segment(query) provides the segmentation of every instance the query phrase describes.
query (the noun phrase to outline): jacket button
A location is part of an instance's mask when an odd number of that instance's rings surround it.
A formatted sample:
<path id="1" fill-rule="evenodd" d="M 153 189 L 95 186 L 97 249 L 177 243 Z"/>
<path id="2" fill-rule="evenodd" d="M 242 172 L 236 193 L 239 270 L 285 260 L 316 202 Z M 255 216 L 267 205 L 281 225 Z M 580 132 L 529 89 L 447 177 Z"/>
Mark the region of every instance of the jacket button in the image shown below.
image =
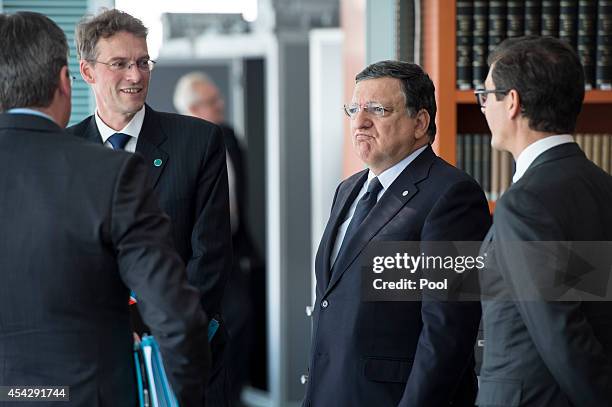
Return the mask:
<path id="1" fill-rule="evenodd" d="M 322 308 L 327 308 L 329 304 L 330 303 L 326 300 L 322 300 L 321 305 Z"/>

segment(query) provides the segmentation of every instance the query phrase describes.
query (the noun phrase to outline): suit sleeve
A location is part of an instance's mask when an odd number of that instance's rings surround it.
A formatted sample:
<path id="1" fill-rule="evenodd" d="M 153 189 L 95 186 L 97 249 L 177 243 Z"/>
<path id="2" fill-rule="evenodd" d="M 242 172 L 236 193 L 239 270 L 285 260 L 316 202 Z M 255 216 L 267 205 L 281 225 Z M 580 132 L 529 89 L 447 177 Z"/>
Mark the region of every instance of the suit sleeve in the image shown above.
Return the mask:
<path id="1" fill-rule="evenodd" d="M 421 309 L 421 316 L 423 324 L 410 374 L 399 407 L 444 406 L 449 405 L 461 381 L 466 379 L 467 369 L 473 369 L 473 351 L 477 335 L 481 313 L 480 302 L 461 302 L 443 301 L 427 297 L 424 293 Z M 490 215 L 484 194 L 478 185 L 472 181 L 465 181 L 453 185 L 438 201 L 432 209 L 426 220 L 421 237 L 421 241 L 482 241 L 490 225 Z M 469 379 L 476 378 L 468 375 Z"/>
<path id="2" fill-rule="evenodd" d="M 526 191 L 518 189 L 504 197 L 496 208 L 495 219 L 495 240 L 508 242 L 498 246 L 498 259 L 504 280 L 509 286 L 514 298 L 527 298 L 531 301 L 516 301 L 516 305 L 539 354 L 560 387 L 575 406 L 608 405 L 612 399 L 612 363 L 606 356 L 603 347 L 595 335 L 582 310 L 583 304 L 579 301 L 547 301 L 545 296 L 555 292 L 560 271 L 565 272 L 571 265 L 568 254 L 557 242 L 566 240 L 560 222 L 554 218 L 537 197 Z M 515 244 L 526 241 L 545 242 L 548 244 Z"/>
<path id="3" fill-rule="evenodd" d="M 206 377 L 210 364 L 210 356 L 207 344 L 207 319 L 200 306 L 199 295 L 196 289 L 188 285 L 183 263 L 173 247 L 169 218 L 161 211 L 151 190 L 146 185 L 146 169 L 141 158 L 132 154 L 125 162 L 118 177 L 112 203 L 110 231 L 113 245 L 116 251 L 121 277 L 125 284 L 137 294 L 141 316 L 159 343 L 167 374 L 181 406 L 201 406 L 204 392 L 202 377 Z"/>
<path id="4" fill-rule="evenodd" d="M 220 127 L 214 126 L 210 135 L 201 163 L 197 182 L 195 222 L 191 237 L 192 255 L 187 264 L 187 272 L 190 283 L 194 284 L 200 291 L 202 295 L 201 302 L 206 313 L 212 318 L 219 312 L 221 302 L 232 264 L 232 248 L 229 206 L 229 198 L 225 148 Z"/>

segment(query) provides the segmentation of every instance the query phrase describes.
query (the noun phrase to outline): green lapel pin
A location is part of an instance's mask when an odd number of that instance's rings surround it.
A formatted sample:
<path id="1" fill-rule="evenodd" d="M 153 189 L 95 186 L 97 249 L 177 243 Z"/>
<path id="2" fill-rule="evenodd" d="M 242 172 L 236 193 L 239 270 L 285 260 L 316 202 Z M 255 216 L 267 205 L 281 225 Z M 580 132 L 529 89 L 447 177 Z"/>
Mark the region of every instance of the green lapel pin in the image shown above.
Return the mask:
<path id="1" fill-rule="evenodd" d="M 162 165 L 163 161 L 160 159 L 158 158 L 153 161 L 154 166 L 159 167 Z"/>

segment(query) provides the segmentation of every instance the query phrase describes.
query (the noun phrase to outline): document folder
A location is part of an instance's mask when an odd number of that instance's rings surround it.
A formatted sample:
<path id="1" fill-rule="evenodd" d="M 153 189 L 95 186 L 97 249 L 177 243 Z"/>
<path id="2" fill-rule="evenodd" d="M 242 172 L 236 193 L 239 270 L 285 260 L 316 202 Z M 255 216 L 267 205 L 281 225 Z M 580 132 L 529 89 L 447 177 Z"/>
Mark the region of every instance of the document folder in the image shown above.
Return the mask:
<path id="1" fill-rule="evenodd" d="M 135 344 L 134 356 L 136 371 L 139 400 L 140 407 L 179 407 L 178 401 L 172 390 L 164 369 L 162 357 L 157 343 L 153 337 L 145 335 L 139 344 Z"/>

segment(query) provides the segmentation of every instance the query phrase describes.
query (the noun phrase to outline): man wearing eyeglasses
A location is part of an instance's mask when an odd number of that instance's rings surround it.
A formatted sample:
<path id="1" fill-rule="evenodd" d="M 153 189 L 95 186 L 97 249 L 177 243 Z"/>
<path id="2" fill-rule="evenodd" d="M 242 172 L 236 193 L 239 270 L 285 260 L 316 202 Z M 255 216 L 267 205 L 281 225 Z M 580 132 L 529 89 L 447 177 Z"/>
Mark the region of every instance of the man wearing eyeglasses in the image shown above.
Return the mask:
<path id="1" fill-rule="evenodd" d="M 548 37 L 524 37 L 503 41 L 489 57 L 490 69 L 483 89 L 475 92 L 491 131 L 493 148 L 512 153 L 517 163 L 513 183 L 496 204 L 494 222 L 481 249 L 487 260 L 480 277 L 483 300 L 484 354 L 477 405 L 482 406 L 612 406 L 612 301 L 605 302 L 583 301 L 586 295 L 607 289 L 612 265 L 599 242 L 612 242 L 612 177 L 588 160 L 571 136 L 584 99 L 584 79 L 583 68 L 574 50 L 563 41 Z M 586 247 L 597 247 L 597 257 L 576 255 Z M 564 297 L 580 284 L 580 296 Z M 566 248 L 579 251 L 571 254 Z"/>
<path id="2" fill-rule="evenodd" d="M 96 102 L 96 113 L 69 129 L 75 135 L 110 148 L 138 153 L 144 157 L 148 170 L 148 185 L 152 187 L 162 208 L 172 219 L 174 244 L 186 264 L 189 282 L 200 290 L 202 307 L 210 318 L 220 321 L 220 304 L 231 267 L 231 239 L 228 197 L 228 186 L 223 137 L 218 126 L 200 119 L 155 111 L 145 104 L 153 63 L 149 56 L 146 42 L 147 30 L 140 20 L 115 8 L 79 22 L 76 31 L 76 40 L 82 78 L 92 87 Z M 208 406 L 227 406 L 226 389 L 226 377 L 222 361 L 226 338 L 223 324 L 217 329 L 211 324 L 213 366 L 206 396 Z M 134 312 L 135 327 L 139 334 L 146 329 L 139 321 L 138 313 Z"/>
<path id="3" fill-rule="evenodd" d="M 355 152 L 368 168 L 346 179 L 337 188 L 330 217 L 320 244 L 315 263 L 317 283 L 308 385 L 304 402 L 304 407 L 372 407 L 473 406 L 477 390 L 473 351 L 480 319 L 480 304 L 476 302 L 412 301 L 390 301 L 368 302 L 362 300 L 360 255 L 371 241 L 481 241 L 490 225 L 488 206 L 483 191 L 471 177 L 437 157 L 431 146 L 436 135 L 434 86 L 427 74 L 417 65 L 399 61 L 382 61 L 369 66 L 357 75 L 352 101 L 344 107 L 351 123 L 351 136 Z"/>

